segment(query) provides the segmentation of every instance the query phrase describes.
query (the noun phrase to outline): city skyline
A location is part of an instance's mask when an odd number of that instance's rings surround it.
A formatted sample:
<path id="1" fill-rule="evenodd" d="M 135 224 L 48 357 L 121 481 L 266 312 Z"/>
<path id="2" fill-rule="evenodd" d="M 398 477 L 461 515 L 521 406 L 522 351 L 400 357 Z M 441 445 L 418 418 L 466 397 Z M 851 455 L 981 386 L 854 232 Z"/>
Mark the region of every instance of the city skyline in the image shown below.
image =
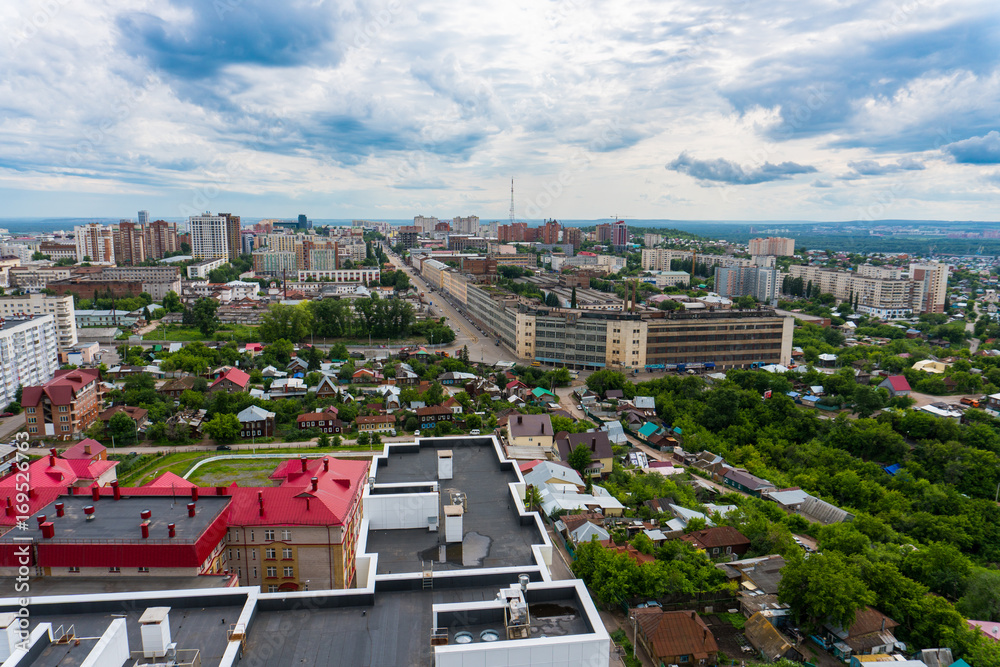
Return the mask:
<path id="1" fill-rule="evenodd" d="M 677 3 L 632 3 L 626 8 L 572 0 L 528 7 L 490 9 L 447 5 L 293 3 L 279 7 L 257 0 L 137 2 L 121 8 L 55 3 L 41 9 L 28 2 L 8 3 L 0 14 L 11 35 L 0 47 L 6 106 L 0 143 L 0 217 L 114 215 L 115 211 L 151 210 L 153 218 L 183 218 L 209 210 L 236 210 L 281 218 L 306 209 L 311 217 L 405 219 L 417 215 L 478 215 L 485 220 L 507 218 L 510 178 L 514 178 L 517 219 L 853 220 L 858 219 L 998 219 L 993 203 L 1000 188 L 1000 131 L 993 112 L 1000 98 L 996 13 L 987 2 L 835 5 L 817 2 L 789 7 L 720 2 L 695 8 Z"/>

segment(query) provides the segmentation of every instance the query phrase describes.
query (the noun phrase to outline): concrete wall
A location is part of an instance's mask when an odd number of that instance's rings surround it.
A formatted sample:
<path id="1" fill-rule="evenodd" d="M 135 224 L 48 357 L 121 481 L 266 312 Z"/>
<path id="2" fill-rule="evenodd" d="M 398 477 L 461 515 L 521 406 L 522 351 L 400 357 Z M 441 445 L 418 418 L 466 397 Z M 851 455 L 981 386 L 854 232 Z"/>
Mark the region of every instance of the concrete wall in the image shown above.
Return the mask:
<path id="1" fill-rule="evenodd" d="M 112 621 L 108 628 L 83 662 L 80 667 L 122 667 L 130 658 L 130 652 L 125 619 L 119 618 Z"/>

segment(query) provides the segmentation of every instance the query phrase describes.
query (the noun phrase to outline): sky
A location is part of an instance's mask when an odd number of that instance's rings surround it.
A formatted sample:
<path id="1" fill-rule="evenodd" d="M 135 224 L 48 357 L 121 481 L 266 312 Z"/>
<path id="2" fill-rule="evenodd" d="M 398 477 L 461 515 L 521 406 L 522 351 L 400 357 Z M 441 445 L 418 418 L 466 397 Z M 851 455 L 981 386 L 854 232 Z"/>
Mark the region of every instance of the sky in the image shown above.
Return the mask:
<path id="1" fill-rule="evenodd" d="M 143 208 L 155 217 L 178 218 L 210 210 L 260 217 L 403 219 L 419 214 L 507 219 L 512 178 L 517 219 L 860 220 L 885 219 L 997 220 L 1000 191 L 1000 14 L 993 0 L 774 0 L 770 2 L 532 0 L 501 3 L 287 0 L 7 0 L 0 4 L 0 216 L 134 217 Z"/>

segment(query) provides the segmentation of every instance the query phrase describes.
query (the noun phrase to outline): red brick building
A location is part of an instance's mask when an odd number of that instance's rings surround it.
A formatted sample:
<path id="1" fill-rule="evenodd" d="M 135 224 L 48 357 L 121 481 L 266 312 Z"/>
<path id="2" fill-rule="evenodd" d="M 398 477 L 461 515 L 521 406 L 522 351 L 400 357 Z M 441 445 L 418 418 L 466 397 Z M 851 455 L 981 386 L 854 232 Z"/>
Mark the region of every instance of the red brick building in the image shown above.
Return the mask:
<path id="1" fill-rule="evenodd" d="M 24 409 L 26 429 L 32 438 L 48 437 L 63 440 L 77 439 L 98 417 L 100 402 L 98 385 L 100 372 L 96 369 L 81 369 L 65 370 L 61 369 L 55 372 L 53 379 L 40 386 L 23 387 L 21 404 Z"/>

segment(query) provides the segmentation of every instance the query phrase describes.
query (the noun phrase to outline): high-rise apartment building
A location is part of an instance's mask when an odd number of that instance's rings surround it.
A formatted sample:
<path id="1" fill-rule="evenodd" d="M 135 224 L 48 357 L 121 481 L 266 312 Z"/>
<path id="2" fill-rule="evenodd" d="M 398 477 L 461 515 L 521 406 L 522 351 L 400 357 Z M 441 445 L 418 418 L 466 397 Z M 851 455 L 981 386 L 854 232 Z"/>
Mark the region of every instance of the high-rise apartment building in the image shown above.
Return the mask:
<path id="1" fill-rule="evenodd" d="M 451 231 L 455 233 L 475 235 L 479 233 L 479 227 L 480 225 L 478 216 L 473 215 L 466 217 L 454 217 L 451 226 Z"/>
<path id="2" fill-rule="evenodd" d="M 32 317 L 16 318 L 7 316 L 0 318 L 0 406 L 4 407 L 14 400 L 17 390 L 23 385 L 44 384 L 50 380 L 59 367 L 55 321 L 53 314 Z"/>
<path id="3" fill-rule="evenodd" d="M 77 336 L 74 301 L 72 295 L 49 296 L 42 294 L 24 294 L 16 296 L 6 296 L 0 297 L 0 318 L 7 319 L 15 319 L 48 315 L 53 316 L 58 350 L 63 351 L 75 346 L 78 341 Z M 0 401 L 0 407 L 7 404 Z"/>
<path id="4" fill-rule="evenodd" d="M 119 224 L 112 228 L 116 263 L 120 265 L 132 266 L 144 262 L 147 257 L 144 230 L 139 224 L 123 219 Z"/>
<path id="5" fill-rule="evenodd" d="M 555 244 L 559 243 L 559 236 L 561 229 L 560 223 L 554 221 L 547 221 L 540 230 L 540 241 L 544 244 Z"/>
<path id="6" fill-rule="evenodd" d="M 922 282 L 903 278 L 889 278 L 869 277 L 863 273 L 878 273 L 863 269 L 856 272 L 838 271 L 800 265 L 791 265 L 789 269 L 789 276 L 794 279 L 802 279 L 806 286 L 811 282 L 815 292 L 832 294 L 838 302 L 857 303 L 857 311 L 888 319 L 906 317 L 918 312 L 934 312 L 925 310 L 924 298 L 921 290 Z"/>
<path id="7" fill-rule="evenodd" d="M 420 215 L 414 217 L 414 226 L 420 227 L 422 232 L 426 233 L 433 232 L 436 226 L 440 221 L 437 217 L 427 217 Z"/>
<path id="8" fill-rule="evenodd" d="M 596 226 L 596 241 L 599 243 L 604 243 L 612 240 L 612 227 L 610 223 L 601 223 Z"/>
<path id="9" fill-rule="evenodd" d="M 138 213 L 138 223 L 141 225 L 145 225 L 149 223 L 149 214 L 148 210 L 139 210 Z"/>
<path id="10" fill-rule="evenodd" d="M 910 279 L 917 283 L 916 291 L 920 296 L 920 311 L 928 313 L 943 313 L 948 281 L 949 269 L 947 264 L 935 262 L 910 264 Z"/>
<path id="11" fill-rule="evenodd" d="M 582 233 L 579 227 L 568 227 L 564 226 L 562 229 L 563 237 L 563 242 L 572 245 L 575 250 L 579 250 L 582 243 Z"/>
<path id="12" fill-rule="evenodd" d="M 162 259 L 169 253 L 175 253 L 180 250 L 180 244 L 178 240 L 177 227 L 176 223 L 169 223 L 162 220 L 158 220 L 151 223 L 144 224 L 143 231 L 145 240 L 146 256 L 152 259 Z"/>
<path id="13" fill-rule="evenodd" d="M 397 237 L 406 249 L 417 247 L 418 243 L 418 239 L 421 229 L 419 226 L 413 225 L 400 227 L 397 233 Z"/>
<path id="14" fill-rule="evenodd" d="M 621 251 L 625 249 L 629 243 L 629 237 L 627 225 L 624 221 L 617 221 L 611 225 L 611 242 L 616 251 Z"/>
<path id="15" fill-rule="evenodd" d="M 781 237 L 769 237 L 767 238 L 758 238 L 749 240 L 749 254 L 755 255 L 794 256 L 794 239 Z"/>
<path id="16" fill-rule="evenodd" d="M 780 290 L 779 272 L 775 268 L 751 266 L 753 267 L 715 267 L 715 290 L 720 296 L 727 297 L 752 296 L 762 303 L 767 303 L 778 297 Z"/>
<path id="17" fill-rule="evenodd" d="M 86 225 L 74 227 L 74 235 L 76 248 L 77 262 L 105 263 L 112 264 L 116 262 L 114 243 L 114 236 L 112 227 L 100 225 L 94 222 Z"/>
<path id="18" fill-rule="evenodd" d="M 188 223 L 191 238 L 192 256 L 198 259 L 230 259 L 230 248 L 228 240 L 228 229 L 231 221 L 223 215 L 213 215 L 207 212 L 202 215 L 190 217 Z"/>
<path id="19" fill-rule="evenodd" d="M 228 259 L 233 260 L 238 259 L 241 253 L 241 221 L 240 216 L 236 216 L 229 213 L 220 213 L 219 216 L 224 217 L 226 221 L 226 231 Z"/>

